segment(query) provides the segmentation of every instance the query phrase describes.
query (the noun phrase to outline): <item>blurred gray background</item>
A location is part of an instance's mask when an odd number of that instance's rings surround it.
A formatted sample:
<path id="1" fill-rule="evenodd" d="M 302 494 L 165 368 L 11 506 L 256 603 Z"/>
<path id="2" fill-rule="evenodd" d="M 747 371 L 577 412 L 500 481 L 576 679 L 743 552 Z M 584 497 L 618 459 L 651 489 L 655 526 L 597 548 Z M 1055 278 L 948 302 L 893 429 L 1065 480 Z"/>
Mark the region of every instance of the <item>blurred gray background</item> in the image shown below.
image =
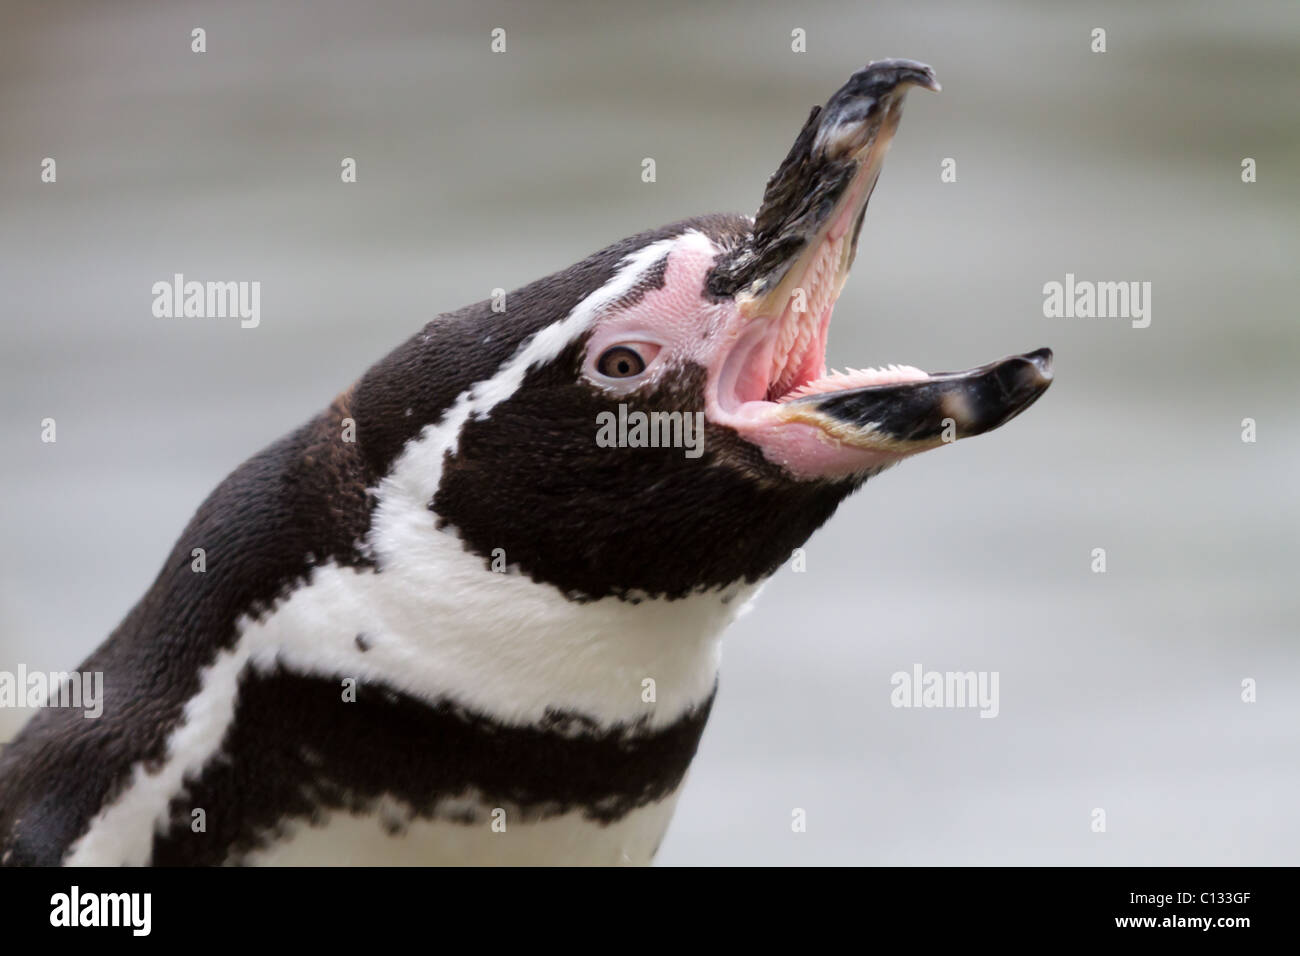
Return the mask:
<path id="1" fill-rule="evenodd" d="M 907 362 L 932 370 L 966 367 L 1041 345 L 1057 350 L 1057 383 L 1037 407 L 1003 431 L 918 458 L 870 482 L 809 545 L 806 574 L 780 573 L 729 636 L 718 703 L 660 863 L 919 864 L 1294 864 L 1300 861 L 1300 668 L 1296 656 L 1300 457 L 1297 298 L 1300 120 L 1300 7 L 1293 3 L 947 3 L 547 4 L 5 2 L 0 30 L 0 448 L 0 668 L 69 669 L 103 638 L 147 587 L 193 509 L 228 470 L 307 417 L 430 317 L 558 269 L 621 237 L 686 215 L 752 210 L 810 108 L 868 60 L 901 55 L 933 64 L 945 92 L 912 94 L 832 328 L 831 365 Z M 171 275 L 262 281 L 262 324 L 152 318 L 150 285 Z M 1069 272 L 1083 279 L 1152 281 L 1152 326 L 1137 331 L 1124 319 L 1044 319 L 1042 285 Z M 891 708 L 889 675 L 912 668 L 999 671 L 1001 714 Z M 25 713 L 0 709 L 0 740 L 11 738 Z M 342 157 L 358 159 L 358 184 L 339 183 Z M 508 53 L 489 52 L 491 28 L 507 29 Z M 58 444 L 41 444 L 40 421 L 57 418 Z M 57 159 L 58 184 L 39 182 L 43 157 Z M 1107 29 L 1108 53 L 1089 52 L 1092 28 Z M 189 52 L 194 26 L 207 29 L 207 53 Z M 942 158 L 956 158 L 958 182 L 940 183 Z M 1242 418 L 1258 420 L 1258 443 L 1241 442 Z M 1258 183 L 1240 182 L 1245 156 L 1258 160 Z M 807 30 L 807 54 L 790 52 L 793 28 Z M 1090 571 L 1095 547 L 1107 548 L 1108 573 Z M 791 832 L 793 807 L 808 811 L 807 833 Z M 1090 832 L 1090 812 L 1106 809 L 1107 833 Z M 658 182 L 640 181 L 645 156 L 656 158 Z M 1258 702 L 1240 700 L 1242 679 L 1257 680 Z"/>

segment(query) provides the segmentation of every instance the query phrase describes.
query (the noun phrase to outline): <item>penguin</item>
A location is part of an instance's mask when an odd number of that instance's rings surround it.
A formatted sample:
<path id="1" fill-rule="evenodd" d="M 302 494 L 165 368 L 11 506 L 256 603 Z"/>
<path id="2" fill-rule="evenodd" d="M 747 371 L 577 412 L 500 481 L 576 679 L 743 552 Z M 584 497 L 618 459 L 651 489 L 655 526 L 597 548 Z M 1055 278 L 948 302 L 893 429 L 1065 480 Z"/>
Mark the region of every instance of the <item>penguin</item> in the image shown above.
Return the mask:
<path id="1" fill-rule="evenodd" d="M 1052 353 L 1044 348 L 960 372 L 928 373 L 910 365 L 828 371 L 825 358 L 830 316 L 854 258 L 864 215 L 910 88 L 940 90 L 929 66 L 899 58 L 868 63 L 810 115 L 766 188 L 756 216 L 706 215 L 635 235 L 507 296 L 504 310 L 484 301 L 438 317 L 363 374 L 314 418 L 237 467 L 196 510 L 148 591 L 79 670 L 104 675 L 101 716 L 51 706 L 38 711 L 0 757 L 0 863 L 8 865 L 647 864 L 660 846 L 715 697 L 721 635 L 771 575 L 867 480 L 906 457 L 999 427 L 1040 398 L 1052 380 Z"/>

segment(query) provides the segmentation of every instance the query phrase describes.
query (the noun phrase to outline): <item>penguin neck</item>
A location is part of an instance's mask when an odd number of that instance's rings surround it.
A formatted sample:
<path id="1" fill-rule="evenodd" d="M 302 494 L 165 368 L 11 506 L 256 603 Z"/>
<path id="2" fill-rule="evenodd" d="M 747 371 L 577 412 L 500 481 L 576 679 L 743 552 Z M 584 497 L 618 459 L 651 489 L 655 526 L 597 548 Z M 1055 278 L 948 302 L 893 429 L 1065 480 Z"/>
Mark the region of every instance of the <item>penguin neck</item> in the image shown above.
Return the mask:
<path id="1" fill-rule="evenodd" d="M 431 509 L 447 459 L 454 454 L 461 428 L 471 415 L 485 413 L 508 390 L 495 387 L 464 391 L 438 421 L 407 441 L 370 493 L 369 521 L 356 558 L 336 556 L 312 567 L 304 580 L 280 595 L 269 608 L 244 615 L 237 623 L 237 639 L 211 669 L 238 672 L 248 665 L 264 672 L 277 667 L 302 675 L 374 683 L 433 705 L 450 705 L 505 725 L 535 726 L 563 713 L 595 728 L 663 728 L 706 705 L 712 699 L 719 665 L 721 634 L 758 591 L 759 584 L 741 581 L 676 598 L 621 596 L 583 600 L 511 567 L 509 553 L 485 557 L 464 546 L 455 527 Z M 508 365 L 497 378 L 508 378 L 516 372 Z M 335 417 L 347 412 L 346 401 L 335 410 Z M 521 367 L 534 359 L 526 354 L 517 361 Z M 557 537 L 572 533 L 557 527 Z"/>

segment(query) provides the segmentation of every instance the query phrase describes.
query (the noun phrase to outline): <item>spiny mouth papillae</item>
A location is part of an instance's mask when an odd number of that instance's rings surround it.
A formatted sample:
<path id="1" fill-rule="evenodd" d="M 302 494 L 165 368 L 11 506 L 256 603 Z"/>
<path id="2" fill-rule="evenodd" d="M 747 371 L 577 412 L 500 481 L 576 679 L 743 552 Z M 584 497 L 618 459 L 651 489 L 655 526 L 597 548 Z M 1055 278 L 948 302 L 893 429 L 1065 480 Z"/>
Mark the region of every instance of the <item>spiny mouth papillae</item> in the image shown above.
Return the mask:
<path id="1" fill-rule="evenodd" d="M 814 108 L 785 160 L 768 183 L 749 243 L 720 260 L 708 282 L 711 292 L 735 297 L 743 327 L 727 362 L 720 402 L 736 421 L 798 422 L 815 426 L 837 444 L 906 455 L 938 443 L 943 421 L 954 421 L 958 438 L 995 428 L 1035 401 L 1051 381 L 1051 353 L 1044 349 L 965 372 L 929 374 L 909 365 L 827 371 L 825 358 L 830 316 L 855 256 L 866 207 L 898 125 L 906 92 L 914 85 L 937 92 L 940 88 L 929 66 L 908 60 L 875 61 L 851 77 L 823 106 Z"/>
<path id="2" fill-rule="evenodd" d="M 928 377 L 924 371 L 911 366 L 893 364 L 877 368 L 848 368 L 843 371 L 826 367 L 825 356 L 831 315 L 842 284 L 840 268 L 847 236 L 824 240 L 814 255 L 801 286 L 802 298 L 796 293 L 795 301 L 777 321 L 769 380 L 771 384 L 765 397 L 766 402 L 782 403 L 806 396 L 863 387 L 921 380 Z M 807 307 L 802 312 L 796 307 L 799 303 Z"/>

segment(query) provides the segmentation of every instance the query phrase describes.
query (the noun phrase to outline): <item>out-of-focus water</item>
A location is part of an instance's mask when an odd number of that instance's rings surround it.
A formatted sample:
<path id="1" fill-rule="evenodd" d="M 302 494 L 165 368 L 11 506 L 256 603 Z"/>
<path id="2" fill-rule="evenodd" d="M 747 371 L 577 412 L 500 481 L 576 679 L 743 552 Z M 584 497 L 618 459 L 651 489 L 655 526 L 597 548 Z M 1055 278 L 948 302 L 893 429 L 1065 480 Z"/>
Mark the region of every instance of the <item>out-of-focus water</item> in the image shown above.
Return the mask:
<path id="1" fill-rule="evenodd" d="M 0 38 L 0 342 L 0 416 L 4 501 L 0 516 L 0 668 L 67 669 L 98 643 L 144 590 L 189 514 L 225 472 L 306 417 L 431 316 L 555 270 L 622 236 L 690 214 L 752 208 L 807 112 L 868 59 L 903 55 L 933 64 L 946 90 L 914 94 L 867 219 L 854 276 L 837 309 L 831 365 L 907 362 L 931 369 L 964 367 L 1047 344 L 1057 351 L 1057 381 L 1044 400 L 1002 432 L 924 456 L 874 480 L 809 545 L 806 573 L 781 573 L 729 637 L 718 705 L 659 861 L 663 863 L 1295 863 L 1300 855 L 1300 666 L 1296 658 L 1300 456 L 1297 302 L 1300 8 L 1293 4 L 766 3 L 727 5 L 462 4 L 44 3 L 9 1 Z M 152 319 L 150 285 L 176 272 L 262 281 L 262 325 Z M 999 672 L 1000 714 L 892 708 L 890 676 L 919 662 L 925 669 Z M 1152 321 L 1043 318 L 1042 286 L 1070 272 L 1083 279 L 1152 282 Z M 339 183 L 341 157 L 358 159 L 358 184 Z M 507 54 L 489 53 L 491 28 L 507 29 Z M 58 444 L 39 442 L 42 418 L 57 418 Z M 26 715 L 0 709 L 0 740 Z M 45 156 L 57 159 L 58 184 L 39 182 Z M 189 52 L 194 26 L 206 28 L 208 53 Z M 1092 28 L 1107 29 L 1107 53 L 1089 52 Z M 1258 161 L 1258 183 L 1241 182 L 1242 157 Z M 807 30 L 807 54 L 789 51 L 794 28 Z M 1108 572 L 1091 572 L 1093 548 L 1106 548 Z M 640 181 L 645 156 L 657 160 L 657 183 Z M 1091 832 L 1092 809 L 1106 809 L 1107 833 Z M 792 809 L 807 811 L 807 833 L 791 832 Z M 1240 440 L 1245 417 L 1257 420 L 1258 442 Z M 956 159 L 957 182 L 939 181 L 946 157 Z M 1245 678 L 1257 681 L 1257 702 L 1241 702 Z"/>

